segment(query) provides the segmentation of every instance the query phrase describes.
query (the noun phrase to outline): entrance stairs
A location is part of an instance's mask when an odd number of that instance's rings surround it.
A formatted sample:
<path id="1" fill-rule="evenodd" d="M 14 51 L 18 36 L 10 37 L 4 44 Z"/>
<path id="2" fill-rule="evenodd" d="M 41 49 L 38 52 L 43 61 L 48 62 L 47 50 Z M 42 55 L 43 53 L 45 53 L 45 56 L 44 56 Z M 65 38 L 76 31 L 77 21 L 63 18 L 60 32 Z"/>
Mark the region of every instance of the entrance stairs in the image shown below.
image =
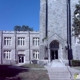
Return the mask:
<path id="1" fill-rule="evenodd" d="M 44 67 L 48 70 L 48 73 L 50 80 L 74 80 L 72 77 L 72 76 L 69 71 L 67 67 L 68 66 L 64 66 L 66 65 L 64 64 L 58 60 L 55 60 L 53 61 Z"/>
<path id="2" fill-rule="evenodd" d="M 47 66 L 54 67 L 65 67 L 65 64 L 58 60 L 54 60 L 46 65 L 49 65 Z"/>

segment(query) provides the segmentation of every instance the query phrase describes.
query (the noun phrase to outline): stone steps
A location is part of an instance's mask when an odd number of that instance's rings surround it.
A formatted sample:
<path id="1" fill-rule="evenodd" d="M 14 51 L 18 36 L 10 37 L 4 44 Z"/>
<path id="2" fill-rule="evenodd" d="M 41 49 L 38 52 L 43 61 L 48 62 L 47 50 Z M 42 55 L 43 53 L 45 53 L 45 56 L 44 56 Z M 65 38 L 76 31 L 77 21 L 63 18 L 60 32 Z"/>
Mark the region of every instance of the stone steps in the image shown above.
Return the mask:
<path id="1" fill-rule="evenodd" d="M 74 75 L 75 73 L 79 73 L 80 75 L 80 71 L 78 70 L 76 70 L 72 68 L 65 66 L 63 66 L 63 65 L 60 61 L 56 60 L 55 62 L 55 60 L 53 61 L 44 67 L 48 70 L 48 73 L 50 80 L 80 80 L 80 79 L 74 79 Z M 59 65 L 61 63 L 62 66 Z M 54 65 L 55 65 L 55 66 L 54 67 Z"/>
<path id="2" fill-rule="evenodd" d="M 51 68 L 49 67 L 48 69 L 47 67 L 48 73 L 50 80 L 72 80 L 70 78 L 70 74 L 65 66 L 65 68 L 60 67 L 58 68 L 56 68 L 58 67 L 54 68 L 55 67 Z"/>
<path id="3" fill-rule="evenodd" d="M 48 72 L 50 79 L 55 79 L 53 80 L 58 79 L 70 79 L 70 74 L 68 73 L 53 73 L 53 74 L 49 72 Z"/>
<path id="4" fill-rule="evenodd" d="M 53 61 L 47 64 L 47 66 L 54 67 L 65 67 L 65 64 L 58 60 L 53 60 Z"/>
<path id="5" fill-rule="evenodd" d="M 70 75 L 68 74 L 63 74 L 59 73 L 61 74 L 56 74 L 54 73 L 55 74 L 51 74 L 48 76 L 55 77 L 57 75 L 57 77 L 70 77 Z"/>
<path id="6" fill-rule="evenodd" d="M 66 66 L 64 66 L 66 65 L 57 60 L 55 60 L 53 61 L 46 66 L 46 68 L 48 71 L 48 73 L 50 80 L 71 80 L 70 77 L 71 77 L 69 72 Z"/>

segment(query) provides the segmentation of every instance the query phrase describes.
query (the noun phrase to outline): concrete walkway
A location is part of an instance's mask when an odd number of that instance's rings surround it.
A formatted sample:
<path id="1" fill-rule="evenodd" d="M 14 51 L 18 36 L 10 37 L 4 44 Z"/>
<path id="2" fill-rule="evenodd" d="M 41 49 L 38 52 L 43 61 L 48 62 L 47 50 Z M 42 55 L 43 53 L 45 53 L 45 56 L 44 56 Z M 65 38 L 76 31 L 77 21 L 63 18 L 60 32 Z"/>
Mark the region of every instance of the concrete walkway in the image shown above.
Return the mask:
<path id="1" fill-rule="evenodd" d="M 46 70 L 47 69 L 50 80 L 80 80 L 80 79 L 74 79 L 74 74 L 78 73 L 79 75 L 80 73 L 80 71 L 78 70 L 74 70 L 76 69 L 70 68 L 68 65 L 68 67 L 63 65 L 63 64 L 58 63 L 57 65 L 57 63 L 54 64 L 50 65 L 50 64 L 45 66 Z M 60 64 L 60 66 L 58 65 L 59 64 Z"/>
<path id="2" fill-rule="evenodd" d="M 50 80 L 73 80 L 69 78 L 71 77 L 66 67 L 65 68 L 61 67 L 55 67 L 51 68 L 53 67 L 49 68 L 51 67 L 46 67 L 46 68 L 48 71 L 48 73 Z"/>

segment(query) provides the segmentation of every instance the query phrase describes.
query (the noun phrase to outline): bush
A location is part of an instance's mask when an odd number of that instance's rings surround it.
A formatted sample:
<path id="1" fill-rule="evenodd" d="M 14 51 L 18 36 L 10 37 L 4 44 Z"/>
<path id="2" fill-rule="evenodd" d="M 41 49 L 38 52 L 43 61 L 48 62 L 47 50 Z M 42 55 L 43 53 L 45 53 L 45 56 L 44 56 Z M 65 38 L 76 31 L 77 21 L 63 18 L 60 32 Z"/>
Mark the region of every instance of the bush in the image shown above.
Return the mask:
<path id="1" fill-rule="evenodd" d="M 71 65 L 77 67 L 75 66 L 80 66 L 80 60 L 71 60 Z"/>
<path id="2" fill-rule="evenodd" d="M 37 64 L 38 62 L 38 60 L 32 60 L 33 65 L 34 64 Z"/>

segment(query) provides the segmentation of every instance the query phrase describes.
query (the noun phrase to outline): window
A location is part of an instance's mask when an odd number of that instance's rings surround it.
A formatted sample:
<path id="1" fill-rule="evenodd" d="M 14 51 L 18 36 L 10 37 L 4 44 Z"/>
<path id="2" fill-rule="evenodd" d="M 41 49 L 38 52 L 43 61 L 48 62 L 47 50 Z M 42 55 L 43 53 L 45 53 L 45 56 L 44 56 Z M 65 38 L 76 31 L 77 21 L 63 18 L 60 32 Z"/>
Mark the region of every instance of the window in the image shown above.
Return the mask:
<path id="1" fill-rule="evenodd" d="M 18 45 L 19 45 L 23 46 L 25 41 L 25 38 L 23 37 L 18 37 Z"/>
<path id="2" fill-rule="evenodd" d="M 9 50 L 5 50 L 4 53 L 4 59 L 10 59 L 11 51 Z"/>
<path id="3" fill-rule="evenodd" d="M 4 45 L 11 45 L 11 37 L 4 37 Z"/>
<path id="4" fill-rule="evenodd" d="M 33 53 L 33 59 L 39 59 L 39 51 L 34 50 Z"/>
<path id="5" fill-rule="evenodd" d="M 39 45 L 39 38 L 37 37 L 38 38 L 33 38 L 33 45 Z"/>

